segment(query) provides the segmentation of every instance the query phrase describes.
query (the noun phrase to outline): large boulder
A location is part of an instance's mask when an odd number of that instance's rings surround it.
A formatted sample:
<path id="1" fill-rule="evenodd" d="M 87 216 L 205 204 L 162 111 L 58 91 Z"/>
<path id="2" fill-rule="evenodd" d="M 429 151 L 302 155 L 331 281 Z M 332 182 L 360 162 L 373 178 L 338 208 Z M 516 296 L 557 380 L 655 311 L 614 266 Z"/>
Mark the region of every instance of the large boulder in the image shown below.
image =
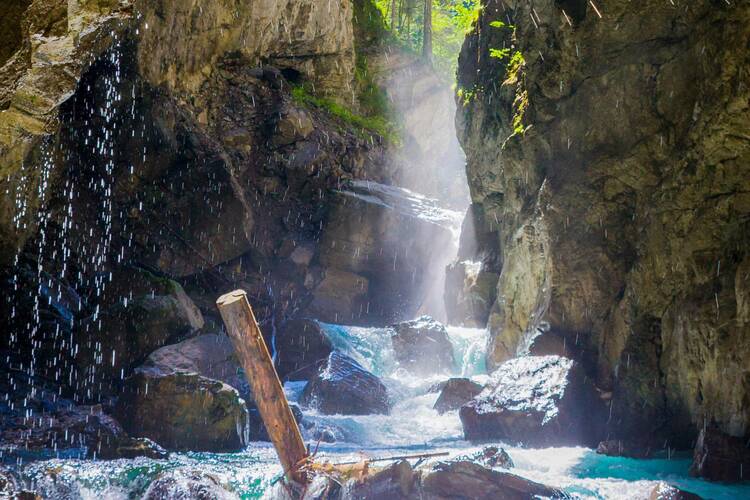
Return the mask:
<path id="1" fill-rule="evenodd" d="M 320 364 L 326 360 L 333 349 L 331 342 L 318 322 L 310 319 L 290 320 L 283 324 L 276 337 L 276 368 L 280 378 L 284 380 L 307 380 L 317 372 Z"/>
<path id="2" fill-rule="evenodd" d="M 200 471 L 184 471 L 174 470 L 160 473 L 149 486 L 144 496 L 144 500 L 232 500 L 240 498 L 235 494 L 224 487 L 216 476 Z"/>
<path id="3" fill-rule="evenodd" d="M 602 406 L 595 388 L 580 366 L 572 360 L 557 356 L 518 357 L 501 365 L 492 375 L 485 389 L 474 399 L 462 407 L 459 413 L 466 438 L 475 441 L 498 439 L 535 446 L 596 445 L 601 424 L 600 420 L 603 415 Z"/>
<path id="4" fill-rule="evenodd" d="M 151 353 L 146 360 L 144 366 L 153 366 L 165 371 L 195 373 L 204 377 L 224 382 L 238 391 L 243 399 L 248 403 L 252 402 L 252 393 L 243 370 L 238 361 L 230 338 L 223 334 L 205 334 L 185 340 L 176 344 L 167 345 Z"/>
<path id="5" fill-rule="evenodd" d="M 460 461 L 436 464 L 429 470 L 414 470 L 407 461 L 401 461 L 352 483 L 350 487 L 351 498 L 359 500 L 373 500 L 385 498 L 399 500 L 414 499 L 446 500 L 471 499 L 484 499 L 525 500 L 533 498 L 570 498 L 562 491 L 509 473 L 497 471 L 469 461 Z"/>
<path id="6" fill-rule="evenodd" d="M 750 475 L 750 451 L 747 438 L 743 439 L 725 434 L 711 424 L 701 430 L 695 446 L 693 460 L 690 470 L 690 475 L 714 481 L 734 482 L 747 480 Z"/>
<path id="7" fill-rule="evenodd" d="M 391 410 L 387 388 L 376 376 L 366 370 L 356 361 L 337 351 L 332 351 L 326 363 L 306 386 L 301 398 L 301 404 L 315 408 L 323 414 L 346 414 L 351 415 L 380 414 L 387 414 Z"/>
<path id="8" fill-rule="evenodd" d="M 451 378 L 445 383 L 433 408 L 441 414 L 449 411 L 458 409 L 482 392 L 482 386 L 466 378 Z"/>
<path id="9" fill-rule="evenodd" d="M 533 498 L 570 498 L 567 494 L 560 490 L 508 473 L 489 469 L 469 461 L 459 461 L 446 464 L 439 464 L 422 479 L 420 495 L 413 498 L 448 499 L 484 499 L 525 500 Z"/>
<path id="10" fill-rule="evenodd" d="M 235 389 L 219 381 L 207 378 L 194 373 L 172 372 L 155 367 L 140 367 L 128 380 L 115 408 L 115 414 L 127 431 L 133 435 L 150 438 L 170 450 L 193 451 L 233 452 L 243 449 L 247 439 L 248 412 L 245 403 Z"/>
<path id="11" fill-rule="evenodd" d="M 416 375 L 427 375 L 450 372 L 454 365 L 453 347 L 445 326 L 428 316 L 423 316 L 413 320 L 402 322 L 392 326 L 394 333 L 392 337 L 394 356 L 401 366 Z"/>

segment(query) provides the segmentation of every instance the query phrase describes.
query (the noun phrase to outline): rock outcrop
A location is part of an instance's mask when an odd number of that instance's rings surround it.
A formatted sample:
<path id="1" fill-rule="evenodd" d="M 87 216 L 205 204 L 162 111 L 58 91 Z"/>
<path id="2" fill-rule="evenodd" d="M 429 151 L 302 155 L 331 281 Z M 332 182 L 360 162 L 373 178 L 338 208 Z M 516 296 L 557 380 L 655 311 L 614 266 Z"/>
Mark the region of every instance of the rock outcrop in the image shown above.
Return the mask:
<path id="1" fill-rule="evenodd" d="M 533 446 L 593 445 L 598 442 L 604 418 L 603 408 L 591 380 L 587 378 L 582 368 L 571 360 L 556 356 L 514 358 L 502 364 L 492 375 L 484 390 L 475 398 L 462 407 L 459 413 L 466 438 L 475 441 L 498 439 Z"/>
<path id="2" fill-rule="evenodd" d="M 428 316 L 423 316 L 416 319 L 392 325 L 393 333 L 391 337 L 395 359 L 401 367 L 414 374 L 423 376 L 449 372 L 454 368 L 454 359 L 453 346 L 449 338 L 445 326 Z"/>
<path id="3" fill-rule="evenodd" d="M 642 437 L 645 429 L 651 442 L 687 448 L 705 420 L 715 420 L 724 433 L 746 440 L 750 437 L 747 318 L 748 274 L 748 169 L 750 128 L 746 66 L 749 57 L 750 8 L 747 4 L 699 2 L 680 6 L 653 0 L 602 3 L 562 1 L 523 2 L 488 0 L 464 45 L 459 62 L 457 129 L 467 157 L 467 171 L 479 226 L 497 235 L 492 246 L 502 258 L 502 268 L 488 322 L 492 337 L 487 363 L 493 368 L 522 351 L 527 336 L 544 326 L 595 353 L 597 386 L 613 393 L 609 434 L 615 439 Z"/>
<path id="4" fill-rule="evenodd" d="M 481 385 L 464 378 L 451 378 L 445 383 L 440 392 L 440 394 L 434 406 L 435 410 L 442 414 L 448 411 L 456 410 L 476 397 L 483 389 Z"/>
<path id="5" fill-rule="evenodd" d="M 362 415 L 371 414 L 387 414 L 390 410 L 390 405 L 387 388 L 377 377 L 361 367 L 356 361 L 334 350 L 329 356 L 327 362 L 319 368 L 319 372 L 306 386 L 301 398 L 301 404 L 315 408 L 323 414 Z"/>
<path id="6" fill-rule="evenodd" d="M 248 438 L 248 410 L 236 390 L 219 381 L 206 378 L 196 374 L 166 372 L 154 367 L 140 368 L 129 378 L 115 408 L 115 416 L 132 435 L 151 439 L 167 449 L 183 451 L 190 450 L 199 451 L 230 452 L 242 450 Z"/>
<path id="7" fill-rule="evenodd" d="M 750 463 L 750 447 L 746 441 L 719 431 L 714 425 L 702 428 L 696 442 L 692 464 L 690 470 L 691 475 L 714 481 L 735 482 L 747 480 L 748 476 L 746 472 Z"/>

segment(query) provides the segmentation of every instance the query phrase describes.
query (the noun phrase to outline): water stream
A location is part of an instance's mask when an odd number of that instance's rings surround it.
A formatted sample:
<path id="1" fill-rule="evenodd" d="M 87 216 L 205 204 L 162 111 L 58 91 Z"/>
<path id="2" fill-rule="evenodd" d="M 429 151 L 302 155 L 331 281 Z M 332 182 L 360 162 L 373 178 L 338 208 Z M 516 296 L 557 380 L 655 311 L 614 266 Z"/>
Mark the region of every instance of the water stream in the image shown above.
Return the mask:
<path id="1" fill-rule="evenodd" d="M 420 378 L 409 375 L 394 363 L 386 329 L 323 325 L 337 347 L 349 353 L 382 378 L 395 401 L 391 415 L 341 416 L 323 416 L 311 411 L 305 411 L 305 425 L 330 428 L 339 440 L 333 444 L 321 443 L 318 456 L 334 462 L 427 451 L 446 451 L 453 458 L 478 452 L 482 447 L 463 440 L 461 425 L 457 410 L 440 415 L 432 408 L 439 394 L 429 389 L 446 376 Z M 241 453 L 222 454 L 206 453 L 173 453 L 168 460 L 135 459 L 131 460 L 97 461 L 62 459 L 31 463 L 24 468 L 24 475 L 42 493 L 54 498 L 138 498 L 144 494 L 155 477 L 163 471 L 187 472 L 197 470 L 212 474 L 243 499 L 260 498 L 273 492 L 272 482 L 281 472 L 271 443 L 254 442 Z M 601 456 L 589 449 L 578 447 L 537 449 L 515 447 L 496 442 L 507 450 L 516 465 L 511 472 L 545 484 L 563 488 L 575 498 L 596 499 L 621 499 L 646 498 L 658 481 L 665 481 L 708 498 L 719 499 L 750 498 L 750 484 L 727 486 L 687 477 L 690 460 L 688 456 L 642 460 Z M 453 376 L 468 376 L 481 382 L 485 378 L 483 359 L 486 333 L 482 330 L 450 327 L 449 331 L 456 361 Z M 285 389 L 291 400 L 297 399 L 304 385 L 298 383 L 287 383 Z M 310 428 L 302 430 L 306 441 L 314 443 Z M 54 471 L 54 482 L 48 471 Z"/>

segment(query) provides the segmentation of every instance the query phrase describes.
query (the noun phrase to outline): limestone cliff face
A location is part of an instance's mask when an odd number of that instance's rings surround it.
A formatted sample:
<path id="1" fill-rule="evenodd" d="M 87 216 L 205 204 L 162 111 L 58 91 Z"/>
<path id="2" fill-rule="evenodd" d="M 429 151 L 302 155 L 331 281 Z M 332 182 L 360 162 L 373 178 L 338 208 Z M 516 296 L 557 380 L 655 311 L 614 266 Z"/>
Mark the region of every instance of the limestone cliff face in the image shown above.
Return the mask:
<path id="1" fill-rule="evenodd" d="M 750 182 L 750 94 L 747 65 L 750 60 L 750 6 L 742 2 L 595 1 L 568 0 L 524 2 L 488 0 L 460 56 L 457 126 L 466 155 L 477 241 L 490 241 L 502 264 L 495 301 L 488 318 L 492 336 L 488 362 L 492 367 L 531 346 L 537 334 L 563 336 L 563 345 L 588 361 L 601 389 L 612 392 L 611 434 L 619 437 L 670 438 L 673 445 L 689 445 L 695 426 L 714 419 L 726 433 L 747 437 L 750 433 L 750 344 L 747 299 L 750 288 Z"/>
<path id="2" fill-rule="evenodd" d="M 136 48 L 127 58 L 137 62 L 137 73 L 143 84 L 164 90 L 180 102 L 189 103 L 201 114 L 208 106 L 199 90 L 217 75 L 220 61 L 230 54 L 240 57 L 249 66 L 269 64 L 289 72 L 287 76 L 309 80 L 320 93 L 350 104 L 354 101 L 354 44 L 351 1 L 347 0 L 333 2 L 224 0 L 218 1 L 193 0 L 186 2 L 123 0 L 13 0 L 0 5 L 3 31 L 3 48 L 0 54 L 0 174 L 5 192 L 15 192 L 27 205 L 26 213 L 35 213 L 40 203 L 34 191 L 25 192 L 22 180 L 39 175 L 39 169 L 24 170 L 24 165 L 39 164 L 41 139 L 59 130 L 61 107 L 74 94 L 83 75 L 103 53 L 120 43 L 128 43 Z M 7 262 L 33 229 L 33 221 L 13 220 L 18 211 L 13 197 L 5 196 L 0 202 L 0 262 Z"/>

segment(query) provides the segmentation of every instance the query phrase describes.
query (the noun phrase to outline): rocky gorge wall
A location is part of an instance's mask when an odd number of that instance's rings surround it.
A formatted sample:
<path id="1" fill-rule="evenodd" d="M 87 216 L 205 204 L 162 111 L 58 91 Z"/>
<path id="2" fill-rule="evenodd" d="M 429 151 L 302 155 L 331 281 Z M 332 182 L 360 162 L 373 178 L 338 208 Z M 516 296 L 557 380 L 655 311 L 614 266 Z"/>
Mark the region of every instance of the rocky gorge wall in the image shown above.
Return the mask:
<path id="1" fill-rule="evenodd" d="M 487 363 L 492 367 L 523 352 L 565 354 L 583 360 L 610 406 L 609 437 L 689 448 L 699 429 L 714 421 L 724 433 L 747 439 L 750 434 L 750 340 L 748 323 L 750 198 L 747 178 L 750 159 L 750 90 L 746 66 L 750 57 L 750 7 L 744 2 L 573 1 L 569 0 L 512 1 L 488 0 L 462 50 L 459 62 L 457 130 L 464 150 L 473 205 L 462 236 L 461 258 L 482 263 L 479 278 L 496 282 L 493 292 L 475 291 L 474 298 L 489 299 L 489 305 L 469 314 L 467 321 L 487 322 L 492 335 Z"/>
<path id="2" fill-rule="evenodd" d="M 10 398 L 2 405 L 3 450 L 23 446 L 36 450 L 54 447 L 50 437 L 89 412 L 106 416 L 129 380 L 155 376 L 153 370 L 139 371 L 151 352 L 192 337 L 222 333 L 214 302 L 222 292 L 245 288 L 271 346 L 288 318 L 309 317 L 350 324 L 384 324 L 414 317 L 423 308 L 424 294 L 446 263 L 419 246 L 431 240 L 450 250 L 456 214 L 422 196 L 394 186 L 397 169 L 409 166 L 391 161 L 393 143 L 357 113 L 364 110 L 362 63 L 355 72 L 355 52 L 364 46 L 352 2 L 167 2 L 18 0 L 0 6 L 9 39 L 0 70 L 0 260 L 3 369 L 0 384 Z M 236 393 L 219 384 L 157 372 L 166 392 L 200 386 L 213 395 L 203 402 L 223 416 L 215 422 L 235 447 L 243 443 Z M 203 415 L 175 412 L 176 427 L 201 421 Z M 48 413 L 55 416 L 46 428 L 28 416 Z M 103 432 L 88 427 L 77 436 L 95 436 L 95 449 Z M 391 67 L 378 63 L 377 74 L 386 79 Z M 100 405 L 69 414 L 71 405 Z M 436 80 L 424 66 L 418 68 L 422 78 Z M 376 62 L 383 43 L 367 53 Z M 120 421 L 126 429 L 133 429 L 130 415 Z"/>

